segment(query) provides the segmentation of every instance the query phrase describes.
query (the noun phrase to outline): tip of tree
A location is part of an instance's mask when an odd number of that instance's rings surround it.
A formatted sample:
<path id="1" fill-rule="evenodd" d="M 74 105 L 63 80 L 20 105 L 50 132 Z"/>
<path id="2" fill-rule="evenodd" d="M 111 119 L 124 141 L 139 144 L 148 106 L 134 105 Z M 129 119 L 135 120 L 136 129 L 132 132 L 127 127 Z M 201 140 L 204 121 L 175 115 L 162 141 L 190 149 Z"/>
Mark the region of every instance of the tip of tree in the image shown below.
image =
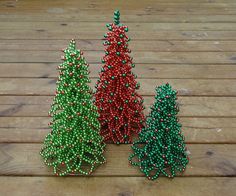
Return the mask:
<path id="1" fill-rule="evenodd" d="M 119 21 L 120 19 L 120 14 L 119 10 L 115 10 L 114 13 L 114 23 L 117 25 L 121 22 Z"/>

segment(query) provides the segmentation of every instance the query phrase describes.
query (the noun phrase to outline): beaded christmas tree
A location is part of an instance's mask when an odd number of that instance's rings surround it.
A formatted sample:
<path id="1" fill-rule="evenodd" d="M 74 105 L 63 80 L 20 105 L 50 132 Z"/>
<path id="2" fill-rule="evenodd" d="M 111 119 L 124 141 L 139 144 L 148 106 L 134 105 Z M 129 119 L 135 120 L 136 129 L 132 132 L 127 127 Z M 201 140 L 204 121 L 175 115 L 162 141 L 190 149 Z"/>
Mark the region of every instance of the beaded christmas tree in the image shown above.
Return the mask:
<path id="1" fill-rule="evenodd" d="M 132 135 L 140 132 L 143 126 L 144 119 L 143 110 L 143 99 L 136 91 L 140 85 L 135 81 L 136 75 L 130 70 L 135 67 L 129 54 L 131 52 L 128 48 L 129 39 L 125 33 L 128 32 L 128 27 L 121 24 L 120 21 L 120 15 L 119 11 L 114 11 L 114 23 L 106 25 L 110 32 L 104 35 L 105 39 L 104 46 L 106 46 L 105 55 L 102 60 L 103 66 L 101 70 L 100 77 L 96 85 L 97 90 L 95 94 L 95 105 L 98 107 L 100 115 L 99 119 L 101 124 L 101 134 L 104 138 L 105 141 L 110 140 L 117 144 L 122 143 L 128 143 L 132 141 Z"/>
<path id="2" fill-rule="evenodd" d="M 66 54 L 61 58 L 65 61 L 58 66 L 60 76 L 59 77 L 57 83 L 57 88 L 51 109 L 48 116 L 52 116 L 52 120 L 49 124 L 51 131 L 45 138 L 44 145 L 40 153 L 45 161 L 46 165 L 54 167 L 54 173 L 59 176 L 68 175 L 75 175 L 79 174 L 88 175 L 99 165 L 104 163 L 105 159 L 103 155 L 105 145 L 102 138 L 99 133 L 100 129 L 100 125 L 98 119 L 99 114 L 95 105 L 93 105 L 92 98 L 92 91 L 88 84 L 91 80 L 87 77 L 89 73 L 88 69 L 88 65 L 85 60 L 80 51 L 76 49 L 76 45 L 75 40 L 71 40 L 68 48 L 62 51 Z"/>
<path id="3" fill-rule="evenodd" d="M 133 143 L 132 147 L 133 151 L 129 158 L 130 163 L 135 166 L 139 166 L 140 170 L 150 179 L 153 180 L 157 178 L 161 173 L 168 177 L 173 177 L 176 175 L 176 171 L 180 172 L 184 171 L 188 162 L 188 158 L 186 152 L 184 137 L 181 132 L 181 125 L 178 121 L 176 116 L 178 112 L 178 106 L 176 102 L 176 91 L 172 90 L 171 86 L 167 83 L 168 84 L 158 87 L 156 90 L 155 102 L 148 117 L 147 116 L 146 125 L 139 134 L 139 139 Z"/>

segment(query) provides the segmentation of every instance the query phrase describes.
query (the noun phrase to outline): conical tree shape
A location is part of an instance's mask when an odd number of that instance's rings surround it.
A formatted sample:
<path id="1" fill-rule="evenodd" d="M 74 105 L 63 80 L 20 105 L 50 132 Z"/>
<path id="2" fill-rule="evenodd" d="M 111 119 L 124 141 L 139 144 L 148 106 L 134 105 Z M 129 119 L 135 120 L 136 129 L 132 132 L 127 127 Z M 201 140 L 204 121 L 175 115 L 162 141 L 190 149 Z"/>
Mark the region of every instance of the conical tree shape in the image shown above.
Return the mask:
<path id="1" fill-rule="evenodd" d="M 55 174 L 61 176 L 69 174 L 72 175 L 82 174 L 87 175 L 91 173 L 97 166 L 104 163 L 105 159 L 103 155 L 105 145 L 102 138 L 99 133 L 100 129 L 100 125 L 98 119 L 99 114 L 95 105 L 93 105 L 92 98 L 92 91 L 88 85 L 90 81 L 88 77 L 89 72 L 88 69 L 88 65 L 85 60 L 80 51 L 76 49 L 76 44 L 73 39 L 70 43 L 68 48 L 64 50 L 65 55 L 63 57 L 64 62 L 58 66 L 60 75 L 57 82 L 57 89 L 49 115 L 52 116 L 52 120 L 49 124 L 51 128 L 51 132 L 46 136 L 44 144 L 40 153 L 48 166 L 53 166 Z"/>
<path id="2" fill-rule="evenodd" d="M 139 83 L 135 82 L 136 75 L 132 73 L 131 69 L 136 66 L 132 63 L 132 59 L 129 55 L 130 51 L 128 48 L 129 39 L 126 34 L 128 27 L 121 24 L 120 21 L 120 15 L 119 11 L 115 11 L 114 16 L 114 23 L 107 25 L 109 32 L 103 36 L 106 38 L 104 44 L 105 48 L 105 55 L 102 60 L 104 64 L 101 70 L 100 77 L 96 85 L 97 90 L 95 94 L 95 105 L 98 107 L 100 115 L 99 119 L 101 124 L 101 134 L 104 138 L 105 141 L 110 140 L 117 144 L 122 143 L 128 143 L 132 141 L 132 135 L 140 132 L 143 126 L 144 119 L 143 110 L 143 99 L 136 91 L 139 87 Z"/>
<path id="3" fill-rule="evenodd" d="M 161 173 L 168 177 L 174 177 L 177 171 L 180 172 L 184 171 L 188 162 L 188 158 L 186 152 L 184 137 L 181 132 L 181 125 L 178 121 L 176 116 L 178 112 L 178 107 L 176 101 L 176 91 L 172 90 L 171 86 L 167 84 L 157 88 L 156 91 L 155 102 L 148 117 L 146 121 L 146 127 L 142 129 L 139 135 L 139 139 L 133 143 L 132 147 L 133 151 L 129 158 L 130 163 L 135 166 L 139 166 L 141 171 L 150 179 L 153 180 L 157 178 Z"/>

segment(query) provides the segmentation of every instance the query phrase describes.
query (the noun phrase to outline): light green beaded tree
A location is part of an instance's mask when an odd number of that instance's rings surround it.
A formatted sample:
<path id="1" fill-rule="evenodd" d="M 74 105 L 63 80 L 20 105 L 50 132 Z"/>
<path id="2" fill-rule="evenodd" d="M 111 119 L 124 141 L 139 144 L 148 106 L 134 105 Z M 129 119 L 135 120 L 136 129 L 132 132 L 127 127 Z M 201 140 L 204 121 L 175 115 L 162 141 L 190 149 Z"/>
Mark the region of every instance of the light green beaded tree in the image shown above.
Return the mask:
<path id="1" fill-rule="evenodd" d="M 54 173 L 59 176 L 68 175 L 76 175 L 81 174 L 86 175 L 91 174 L 97 166 L 104 163 L 105 159 L 103 155 L 105 145 L 102 138 L 99 133 L 100 129 L 100 125 L 98 119 L 98 114 L 96 106 L 92 103 L 92 91 L 88 84 L 91 80 L 87 77 L 89 73 L 88 69 L 88 65 L 85 60 L 80 51 L 76 49 L 76 45 L 75 40 L 71 40 L 68 48 L 62 51 L 65 53 L 63 57 L 64 62 L 58 66 L 60 76 L 58 77 L 56 94 L 53 101 L 49 115 L 52 116 L 52 121 L 48 124 L 51 128 L 51 132 L 46 136 L 44 144 L 40 153 L 45 161 L 46 165 L 54 167 Z"/>
<path id="2" fill-rule="evenodd" d="M 135 166 L 139 166 L 140 170 L 151 180 L 157 179 L 161 173 L 168 177 L 174 177 L 176 174 L 176 172 L 183 172 L 188 164 L 188 159 L 185 146 L 184 137 L 181 132 L 181 124 L 179 123 L 177 118 L 178 108 L 176 101 L 176 91 L 172 90 L 171 86 L 167 83 L 168 84 L 158 87 L 156 90 L 155 102 L 148 117 L 146 121 L 146 127 L 142 129 L 139 135 L 139 139 L 133 143 L 132 150 L 133 148 L 133 154 L 130 155 L 129 160 L 131 164 Z"/>

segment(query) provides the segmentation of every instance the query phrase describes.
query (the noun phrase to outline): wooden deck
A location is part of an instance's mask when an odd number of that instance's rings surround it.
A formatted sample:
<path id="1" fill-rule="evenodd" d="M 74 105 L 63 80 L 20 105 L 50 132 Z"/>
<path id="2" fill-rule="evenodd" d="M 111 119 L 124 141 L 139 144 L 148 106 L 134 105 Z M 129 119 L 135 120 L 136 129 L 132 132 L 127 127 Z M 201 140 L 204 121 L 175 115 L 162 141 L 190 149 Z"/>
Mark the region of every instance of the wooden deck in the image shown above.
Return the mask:
<path id="1" fill-rule="evenodd" d="M 92 0 L 81 1 L 75 0 L 55 0 L 51 1 L 43 0 L 0 0 L 0 141 L 0 196 L 44 196 L 48 195 L 63 196 L 67 195 L 86 196 L 190 196 L 234 196 L 236 191 L 236 0 L 150 0 L 136 1 L 132 0 L 112 2 L 105 0 L 98 1 Z M 162 177 L 155 181 L 148 181 L 137 169 L 130 166 L 127 160 L 130 149 L 129 145 L 116 146 L 108 143 L 106 152 L 107 164 L 98 168 L 91 177 L 54 177 L 51 170 L 44 165 L 39 153 L 42 142 L 48 130 L 47 124 L 49 120 L 47 116 L 55 87 L 57 72 L 56 67 L 60 61 L 60 49 L 66 47 L 70 38 L 76 38 L 78 47 L 83 50 L 85 56 L 90 64 L 92 86 L 97 79 L 101 66 L 100 59 L 103 54 L 102 37 L 107 30 L 105 24 L 112 21 L 113 9 L 120 9 L 122 22 L 128 25 L 130 30 L 128 33 L 132 39 L 130 45 L 134 59 L 137 64 L 135 71 L 141 84 L 140 92 L 144 97 L 146 106 L 152 105 L 155 86 L 168 81 L 175 88 L 179 90 L 179 100 L 181 107 L 180 118 L 190 153 L 190 162 L 184 175 L 176 177 L 172 180 Z"/>

